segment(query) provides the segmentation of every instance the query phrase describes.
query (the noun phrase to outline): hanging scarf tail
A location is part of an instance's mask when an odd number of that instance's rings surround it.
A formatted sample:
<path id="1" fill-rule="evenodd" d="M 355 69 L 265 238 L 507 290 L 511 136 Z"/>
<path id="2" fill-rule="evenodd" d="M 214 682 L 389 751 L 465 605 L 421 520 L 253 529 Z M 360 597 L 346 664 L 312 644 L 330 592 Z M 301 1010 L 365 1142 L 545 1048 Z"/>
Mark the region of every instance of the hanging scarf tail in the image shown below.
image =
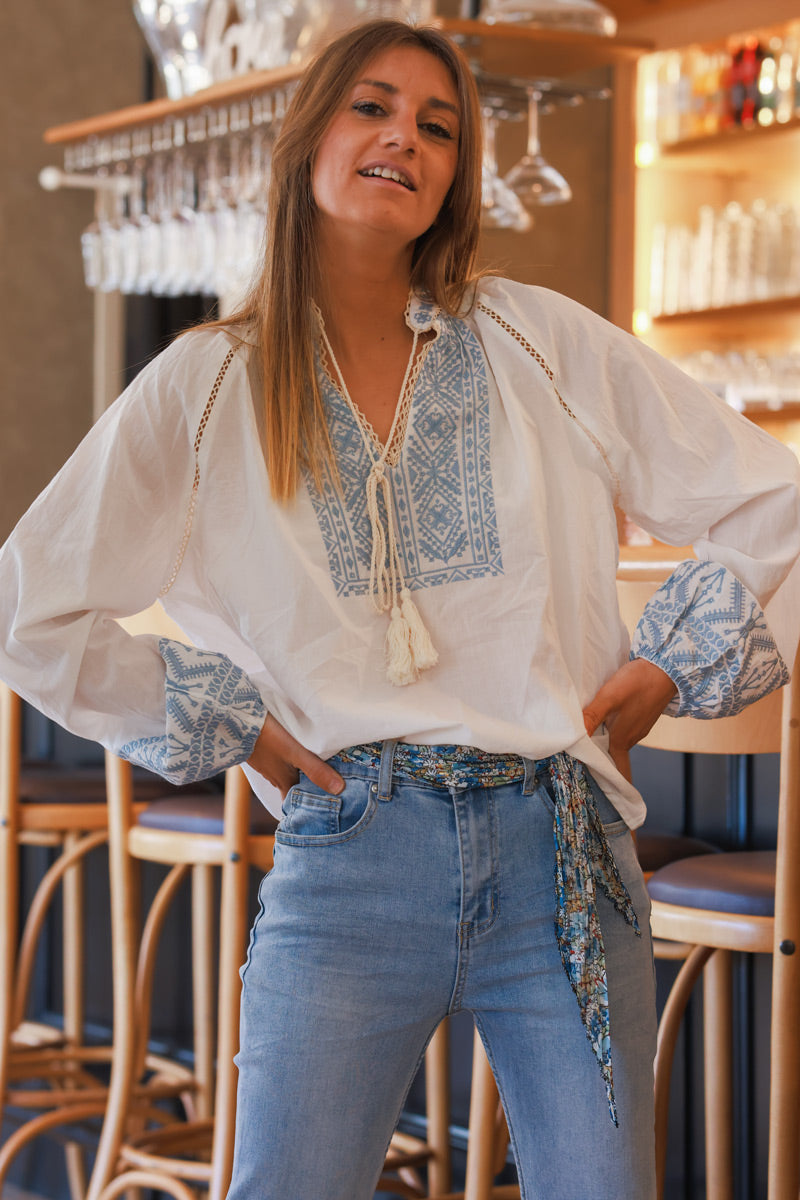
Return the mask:
<path id="1" fill-rule="evenodd" d="M 639 936 L 641 932 L 629 893 L 620 875 L 604 832 L 584 765 L 563 752 L 548 760 L 554 803 L 556 933 L 564 969 L 577 999 L 584 1029 L 602 1073 L 612 1122 L 618 1126 L 618 1115 L 614 1096 L 607 980 L 603 938 L 596 906 L 596 884 Z"/>

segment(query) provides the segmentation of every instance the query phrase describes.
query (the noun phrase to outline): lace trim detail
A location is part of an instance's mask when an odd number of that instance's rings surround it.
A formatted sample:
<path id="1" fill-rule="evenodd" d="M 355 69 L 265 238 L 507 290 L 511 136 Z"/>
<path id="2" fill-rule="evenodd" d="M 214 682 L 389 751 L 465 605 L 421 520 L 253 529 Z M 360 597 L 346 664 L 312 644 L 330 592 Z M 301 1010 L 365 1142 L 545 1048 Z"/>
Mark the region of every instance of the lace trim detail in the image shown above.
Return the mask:
<path id="1" fill-rule="evenodd" d="M 193 445 L 195 464 L 191 494 L 187 511 L 183 535 L 172 570 L 166 582 L 158 594 L 160 599 L 170 591 L 176 580 L 182 565 L 191 534 L 199 489 L 200 473 L 199 452 L 203 437 L 223 380 L 232 361 L 242 342 L 229 349 L 218 373 L 199 422 Z"/>
<path id="2" fill-rule="evenodd" d="M 518 343 L 534 360 L 543 371 L 549 380 L 562 409 L 582 431 L 599 453 L 613 482 L 615 503 L 619 500 L 621 485 L 618 475 L 614 469 L 602 444 L 577 416 L 562 397 L 558 389 L 554 372 L 542 354 L 513 326 L 481 300 L 476 307 L 492 319 Z"/>

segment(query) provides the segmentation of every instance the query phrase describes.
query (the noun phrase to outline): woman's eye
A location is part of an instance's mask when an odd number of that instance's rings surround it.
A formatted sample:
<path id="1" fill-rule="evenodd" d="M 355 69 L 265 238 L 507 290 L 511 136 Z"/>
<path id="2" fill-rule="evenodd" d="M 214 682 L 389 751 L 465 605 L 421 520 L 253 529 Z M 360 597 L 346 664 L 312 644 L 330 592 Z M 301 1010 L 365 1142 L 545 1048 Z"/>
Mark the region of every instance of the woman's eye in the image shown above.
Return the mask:
<path id="1" fill-rule="evenodd" d="M 453 135 L 449 128 L 437 122 L 425 122 L 420 127 L 437 137 L 452 141 Z"/>
<path id="2" fill-rule="evenodd" d="M 369 100 L 364 100 L 355 103 L 353 106 L 354 111 L 368 115 L 382 115 L 385 111 L 382 105 L 375 101 Z"/>

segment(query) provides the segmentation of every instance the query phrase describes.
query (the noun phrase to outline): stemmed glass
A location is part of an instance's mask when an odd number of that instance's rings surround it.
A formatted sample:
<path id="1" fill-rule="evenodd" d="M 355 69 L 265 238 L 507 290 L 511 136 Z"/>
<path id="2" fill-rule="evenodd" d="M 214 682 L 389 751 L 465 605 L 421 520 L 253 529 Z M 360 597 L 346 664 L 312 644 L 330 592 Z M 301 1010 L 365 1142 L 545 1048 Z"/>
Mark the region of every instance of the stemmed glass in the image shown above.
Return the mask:
<path id="1" fill-rule="evenodd" d="M 542 154 L 539 136 L 539 107 L 543 93 L 530 86 L 527 90 L 528 100 L 528 135 L 526 152 L 504 177 L 504 182 L 521 200 L 526 210 L 541 205 L 554 205 L 569 202 L 573 195 L 569 184 L 562 174 L 547 162 Z"/>
<path id="2" fill-rule="evenodd" d="M 133 0 L 134 13 L 162 76 L 170 99 L 179 99 L 206 87 L 212 82 L 205 59 L 204 48 L 204 31 L 209 0 Z"/>
<path id="3" fill-rule="evenodd" d="M 483 135 L 482 194 L 482 208 L 481 223 L 486 228 L 499 228 L 510 229 L 516 232 L 524 232 L 531 228 L 533 223 L 532 217 L 516 194 L 499 175 L 496 153 L 496 127 L 501 114 L 489 107 L 482 109 Z"/>
<path id="4" fill-rule="evenodd" d="M 617 20 L 611 12 L 595 0 L 482 0 L 480 18 L 488 23 L 508 21 L 524 23 L 547 29 L 563 29 L 603 36 L 615 36 L 617 29 Z"/>

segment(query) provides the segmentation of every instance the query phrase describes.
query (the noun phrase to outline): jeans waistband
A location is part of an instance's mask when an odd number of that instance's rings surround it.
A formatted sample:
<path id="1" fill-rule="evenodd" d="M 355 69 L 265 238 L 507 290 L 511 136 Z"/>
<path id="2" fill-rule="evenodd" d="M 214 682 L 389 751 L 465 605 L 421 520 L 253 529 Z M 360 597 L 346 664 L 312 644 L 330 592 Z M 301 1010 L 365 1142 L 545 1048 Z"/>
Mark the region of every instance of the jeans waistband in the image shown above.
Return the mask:
<path id="1" fill-rule="evenodd" d="M 523 794 L 532 793 L 540 764 L 515 754 L 495 754 L 473 747 L 448 744 L 442 745 L 409 744 L 390 739 L 382 743 L 378 742 L 347 747 L 336 756 L 343 761 L 360 764 L 379 771 L 378 794 L 382 800 L 390 799 L 393 773 L 402 774 L 437 787 L 463 789 L 497 786 L 523 780 Z"/>

